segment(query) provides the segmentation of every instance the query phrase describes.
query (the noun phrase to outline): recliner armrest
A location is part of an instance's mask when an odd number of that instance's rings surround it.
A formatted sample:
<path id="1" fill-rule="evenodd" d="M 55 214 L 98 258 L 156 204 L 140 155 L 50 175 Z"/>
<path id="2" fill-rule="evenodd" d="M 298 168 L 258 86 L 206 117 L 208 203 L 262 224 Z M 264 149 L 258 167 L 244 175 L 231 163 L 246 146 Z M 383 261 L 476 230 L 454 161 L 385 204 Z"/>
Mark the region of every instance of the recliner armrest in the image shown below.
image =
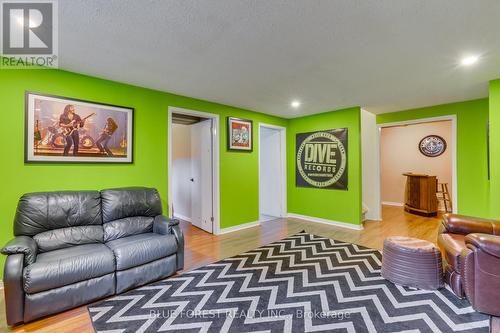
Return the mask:
<path id="1" fill-rule="evenodd" d="M 18 236 L 11 240 L 1 249 L 1 253 L 5 255 L 22 254 L 24 255 L 24 264 L 27 265 L 31 264 L 35 262 L 38 250 L 38 247 L 36 243 L 33 238 L 26 236 Z"/>
<path id="2" fill-rule="evenodd" d="M 472 233 L 493 234 L 500 233 L 500 221 L 498 221 L 468 216 L 455 214 L 445 214 L 442 219 L 442 225 L 439 233 L 452 233 L 466 235 Z"/>
<path id="3" fill-rule="evenodd" d="M 154 218 L 153 228 L 153 232 L 159 234 L 172 234 L 172 227 L 177 225 L 179 224 L 179 220 L 175 219 L 170 219 L 163 215 L 159 215 Z"/>
<path id="4" fill-rule="evenodd" d="M 179 220 L 175 219 L 169 219 L 163 215 L 159 215 L 155 217 L 153 227 L 153 232 L 160 234 L 173 234 L 175 237 L 177 242 L 178 248 L 176 256 L 177 256 L 177 270 L 183 269 L 184 265 L 184 237 L 182 231 L 179 226 Z"/>
<path id="5" fill-rule="evenodd" d="M 488 254 L 496 257 L 500 259 L 500 236 L 491 235 L 489 234 L 473 233 L 465 236 L 465 242 L 468 248 L 473 250 L 474 248 L 478 248 Z"/>
<path id="6" fill-rule="evenodd" d="M 23 322 L 24 318 L 24 307 L 25 295 L 23 287 L 23 278 L 24 260 L 25 256 L 22 254 L 13 254 L 8 256 L 4 266 L 4 273 L 3 278 L 6 310 L 6 319 L 9 326 Z"/>

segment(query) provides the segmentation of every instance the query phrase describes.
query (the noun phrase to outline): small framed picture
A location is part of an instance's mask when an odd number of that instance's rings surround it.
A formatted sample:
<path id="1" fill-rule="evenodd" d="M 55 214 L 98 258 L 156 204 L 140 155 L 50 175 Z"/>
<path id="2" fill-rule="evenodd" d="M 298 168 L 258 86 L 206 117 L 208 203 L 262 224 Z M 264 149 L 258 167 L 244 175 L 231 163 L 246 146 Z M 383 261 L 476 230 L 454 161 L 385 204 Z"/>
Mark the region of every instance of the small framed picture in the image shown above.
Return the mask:
<path id="1" fill-rule="evenodd" d="M 253 149 L 253 122 L 250 120 L 231 117 L 227 117 L 227 149 L 233 151 L 247 151 L 251 152 Z"/>
<path id="2" fill-rule="evenodd" d="M 53 162 L 62 163 L 133 163 L 133 108 L 119 106 L 64 97 L 26 92 L 25 97 L 25 163 L 48 163 Z"/>

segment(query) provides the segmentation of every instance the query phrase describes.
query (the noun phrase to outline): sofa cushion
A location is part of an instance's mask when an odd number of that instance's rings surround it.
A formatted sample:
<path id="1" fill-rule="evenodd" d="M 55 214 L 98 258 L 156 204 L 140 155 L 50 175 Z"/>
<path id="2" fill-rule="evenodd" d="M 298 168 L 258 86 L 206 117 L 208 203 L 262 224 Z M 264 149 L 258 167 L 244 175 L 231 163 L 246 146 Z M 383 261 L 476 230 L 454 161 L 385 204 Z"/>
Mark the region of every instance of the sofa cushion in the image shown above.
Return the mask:
<path id="1" fill-rule="evenodd" d="M 103 226 L 104 230 L 104 241 L 106 242 L 125 237 L 138 234 L 145 233 L 149 233 L 153 231 L 153 223 L 154 219 L 153 217 L 139 216 L 129 217 L 112 221 L 104 224 Z"/>
<path id="2" fill-rule="evenodd" d="M 23 275 L 24 289 L 26 293 L 31 294 L 51 289 L 102 276 L 114 272 L 115 268 L 115 260 L 112 252 L 103 244 L 85 244 L 47 252 L 39 254 L 36 259 L 36 262 L 25 267 Z"/>
<path id="3" fill-rule="evenodd" d="M 128 188 L 101 190 L 103 223 L 104 223 L 128 217 L 141 216 L 153 217 L 162 214 L 162 207 L 160 197 L 158 191 L 152 188 L 136 187 L 132 187 Z"/>
<path id="4" fill-rule="evenodd" d="M 438 242 L 441 249 L 444 254 L 446 261 L 453 269 L 455 271 L 460 274 L 462 262 L 461 255 L 462 250 L 466 248 L 465 241 L 465 236 L 460 234 L 453 234 L 446 233 L 438 235 Z"/>
<path id="5" fill-rule="evenodd" d="M 38 246 L 38 251 L 41 253 L 69 247 L 79 245 L 95 243 L 103 243 L 103 229 L 102 225 L 92 225 L 88 226 L 80 226 L 56 229 L 40 233 L 34 236 L 33 238 L 36 242 Z"/>
<path id="6" fill-rule="evenodd" d="M 116 268 L 118 271 L 141 265 L 171 255 L 177 251 L 177 243 L 174 235 L 161 235 L 153 233 L 144 233 L 142 234 L 117 239 L 106 243 L 106 245 L 112 250 L 116 260 Z"/>
<path id="7" fill-rule="evenodd" d="M 17 236 L 22 235 L 29 236 L 33 236 L 39 233 L 55 229 L 78 226 L 97 225 L 102 225 L 100 192 L 94 191 L 67 191 L 65 192 L 51 192 L 31 193 L 23 195 L 19 201 L 15 217 L 14 226 L 14 234 Z"/>

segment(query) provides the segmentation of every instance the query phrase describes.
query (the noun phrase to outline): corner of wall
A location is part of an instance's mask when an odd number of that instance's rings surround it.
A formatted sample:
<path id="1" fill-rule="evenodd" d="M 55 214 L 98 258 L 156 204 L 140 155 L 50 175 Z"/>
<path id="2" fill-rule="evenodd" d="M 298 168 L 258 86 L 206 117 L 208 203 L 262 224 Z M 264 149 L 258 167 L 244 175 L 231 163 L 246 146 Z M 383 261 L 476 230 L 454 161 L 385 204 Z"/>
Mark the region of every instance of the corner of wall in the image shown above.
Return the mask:
<path id="1" fill-rule="evenodd" d="M 489 86 L 489 173 L 490 179 L 489 183 L 490 199 L 490 217 L 493 218 L 500 219 L 500 138 L 500 79 L 490 81 Z"/>
<path id="2" fill-rule="evenodd" d="M 287 184 L 288 200 L 288 211 L 293 214 L 358 225 L 362 225 L 362 175 L 361 152 L 361 110 L 359 106 L 297 118 L 293 118 L 288 121 L 287 136 L 287 160 L 288 180 Z M 295 182 L 295 140 L 296 134 L 344 127 L 348 128 L 348 191 L 296 187 Z"/>
<path id="3" fill-rule="evenodd" d="M 365 110 L 361 109 L 361 142 L 362 190 L 362 204 L 366 206 L 366 219 L 371 220 L 381 220 L 380 203 L 380 171 L 378 151 L 378 140 L 379 140 L 377 124 L 376 123 L 376 115 Z"/>

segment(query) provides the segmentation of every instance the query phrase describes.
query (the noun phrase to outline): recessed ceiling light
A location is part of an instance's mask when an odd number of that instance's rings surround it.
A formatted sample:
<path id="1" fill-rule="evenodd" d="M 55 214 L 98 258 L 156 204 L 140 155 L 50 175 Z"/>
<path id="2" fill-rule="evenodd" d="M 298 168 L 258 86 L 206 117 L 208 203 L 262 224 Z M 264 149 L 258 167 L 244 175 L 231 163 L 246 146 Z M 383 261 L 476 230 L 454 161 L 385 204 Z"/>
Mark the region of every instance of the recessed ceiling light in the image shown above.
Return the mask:
<path id="1" fill-rule="evenodd" d="M 475 55 L 470 55 L 472 56 L 467 56 L 463 58 L 462 57 L 461 64 L 464 66 L 469 66 L 475 64 L 479 59 L 479 57 Z"/>
<path id="2" fill-rule="evenodd" d="M 301 102 L 297 100 L 293 100 L 291 103 L 291 105 L 293 108 L 297 108 L 301 106 Z"/>

